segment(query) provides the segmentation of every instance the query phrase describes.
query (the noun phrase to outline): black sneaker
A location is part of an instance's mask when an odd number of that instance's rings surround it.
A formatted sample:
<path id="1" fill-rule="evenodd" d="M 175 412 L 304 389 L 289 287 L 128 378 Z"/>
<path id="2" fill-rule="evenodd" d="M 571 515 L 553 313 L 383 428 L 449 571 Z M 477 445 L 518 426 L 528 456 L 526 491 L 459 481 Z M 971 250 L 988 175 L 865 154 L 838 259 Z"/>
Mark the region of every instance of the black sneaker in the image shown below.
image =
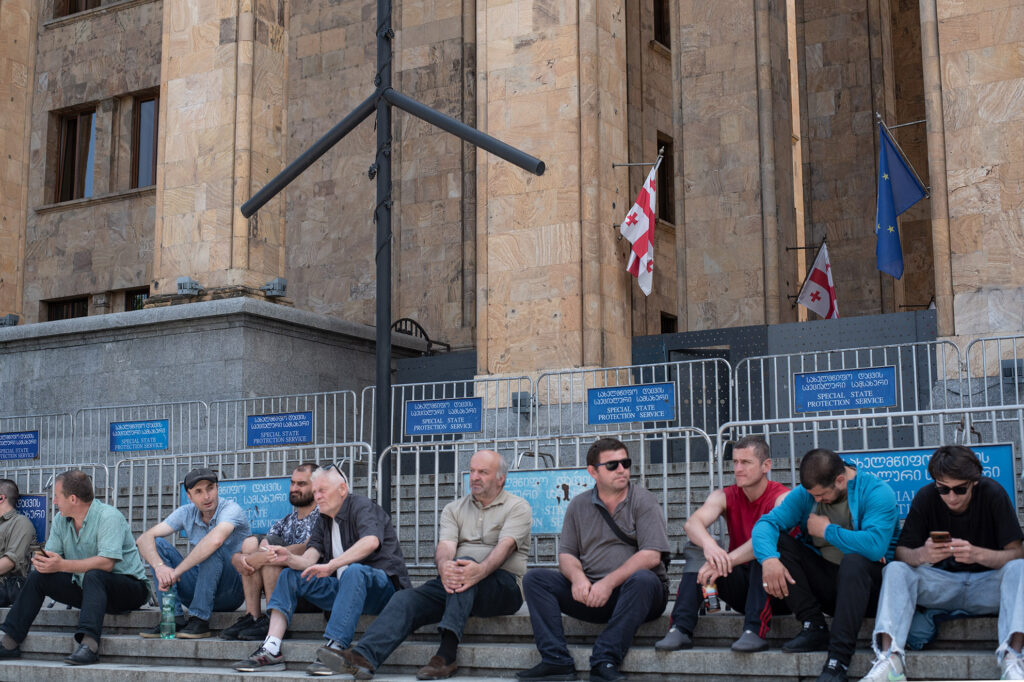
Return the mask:
<path id="1" fill-rule="evenodd" d="M 816 682 L 848 682 L 848 666 L 841 663 L 836 659 L 830 658 L 823 667 L 822 671 Z"/>
<path id="2" fill-rule="evenodd" d="M 233 624 L 221 631 L 219 637 L 226 640 L 236 640 L 240 639 L 239 634 L 247 628 L 251 626 L 255 621 L 251 615 L 247 613 L 237 619 Z"/>
<path id="3" fill-rule="evenodd" d="M 16 659 L 21 657 L 21 653 L 20 646 L 16 646 L 16 647 L 12 649 L 8 649 L 0 645 L 0 660 Z"/>
<path id="4" fill-rule="evenodd" d="M 232 666 L 236 671 L 243 672 L 277 672 L 284 671 L 286 667 L 283 656 L 280 652 L 276 655 L 272 654 L 261 645 L 247 658 L 232 664 Z"/>
<path id="5" fill-rule="evenodd" d="M 797 636 L 783 644 L 782 651 L 789 653 L 799 653 L 804 652 L 827 651 L 829 643 L 829 631 L 825 625 L 816 625 L 806 620 L 803 624 L 803 628 Z"/>
<path id="6" fill-rule="evenodd" d="M 92 651 L 86 644 L 79 644 L 74 652 L 64 659 L 65 664 L 74 666 L 95 664 L 100 661 L 97 653 Z"/>
<path id="7" fill-rule="evenodd" d="M 578 678 L 573 664 L 560 665 L 548 663 L 543 661 L 528 670 L 516 672 L 516 679 L 533 682 L 552 681 L 566 681 L 577 680 Z"/>
<path id="8" fill-rule="evenodd" d="M 142 638 L 160 638 L 161 632 L 161 625 L 159 620 L 155 627 L 148 630 L 145 630 L 139 633 Z M 176 626 L 176 631 L 183 629 L 186 625 L 188 621 L 187 617 L 183 615 L 179 616 L 176 616 L 175 620 Z"/>
<path id="9" fill-rule="evenodd" d="M 594 666 L 591 670 L 589 679 L 593 682 L 619 682 L 626 679 L 626 676 L 620 672 L 614 664 L 608 662 L 604 662 Z"/>
<path id="10" fill-rule="evenodd" d="M 257 619 L 253 620 L 251 624 L 240 631 L 237 635 L 237 639 L 244 641 L 262 641 L 266 639 L 268 633 L 270 621 L 268 616 L 264 614 Z"/>
<path id="11" fill-rule="evenodd" d="M 176 638 L 187 639 L 194 639 L 207 638 L 211 636 L 208 621 L 199 618 L 195 616 L 190 616 L 185 626 L 176 630 Z"/>

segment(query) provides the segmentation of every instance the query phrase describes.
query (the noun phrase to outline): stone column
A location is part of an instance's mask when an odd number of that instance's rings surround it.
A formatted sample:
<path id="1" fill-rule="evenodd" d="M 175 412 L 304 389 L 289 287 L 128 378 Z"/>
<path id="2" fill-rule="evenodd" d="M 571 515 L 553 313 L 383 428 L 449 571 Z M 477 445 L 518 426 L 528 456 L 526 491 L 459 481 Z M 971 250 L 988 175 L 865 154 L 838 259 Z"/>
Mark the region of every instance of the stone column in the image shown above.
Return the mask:
<path id="1" fill-rule="evenodd" d="M 0 5 L 0 117 L 0 316 L 12 313 L 22 315 L 22 299 L 29 162 L 29 128 L 35 53 L 38 3 L 33 0 L 4 0 Z"/>
<path id="2" fill-rule="evenodd" d="M 538 178 L 482 151 L 477 151 L 477 365 L 480 374 L 533 373 L 555 368 L 628 364 L 630 357 L 628 282 L 613 228 L 630 202 L 627 173 L 614 173 L 610 163 L 626 159 L 626 71 L 623 5 L 617 0 L 479 0 L 477 14 L 478 76 L 478 125 L 482 130 L 543 159 L 547 172 Z"/>
<path id="3" fill-rule="evenodd" d="M 287 37 L 285 0 L 165 0 L 161 81 L 160 158 L 157 175 L 154 296 L 174 294 L 176 277 L 187 275 L 200 282 L 212 295 L 258 294 L 257 288 L 268 280 L 284 274 L 284 224 L 283 197 L 276 198 L 249 221 L 240 216 L 239 206 L 284 166 L 285 97 Z"/>

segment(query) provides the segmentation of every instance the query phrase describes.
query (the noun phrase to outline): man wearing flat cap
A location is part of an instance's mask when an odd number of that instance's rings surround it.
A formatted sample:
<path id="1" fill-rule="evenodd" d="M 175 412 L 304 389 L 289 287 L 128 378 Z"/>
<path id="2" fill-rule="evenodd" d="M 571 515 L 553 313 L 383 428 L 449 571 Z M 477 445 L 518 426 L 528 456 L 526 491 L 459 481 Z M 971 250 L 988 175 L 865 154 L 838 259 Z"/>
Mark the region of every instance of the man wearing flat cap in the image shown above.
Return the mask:
<path id="1" fill-rule="evenodd" d="M 218 498 L 218 476 L 211 469 L 199 468 L 188 472 L 183 481 L 189 502 L 173 511 L 166 519 L 143 533 L 137 543 L 141 555 L 152 567 L 161 602 L 164 593 L 176 585 L 178 597 L 176 606 L 177 638 L 195 639 L 210 637 L 209 620 L 213 611 L 235 611 L 244 600 L 241 577 L 232 564 L 232 555 L 240 550 L 243 540 L 250 535 L 250 527 L 243 509 L 233 500 Z M 166 538 L 181 530 L 187 535 L 190 550 L 184 558 Z M 160 627 L 158 622 L 154 628 L 140 634 L 144 637 L 160 637 Z M 189 609 L 189 618 L 184 620 L 182 605 Z"/>

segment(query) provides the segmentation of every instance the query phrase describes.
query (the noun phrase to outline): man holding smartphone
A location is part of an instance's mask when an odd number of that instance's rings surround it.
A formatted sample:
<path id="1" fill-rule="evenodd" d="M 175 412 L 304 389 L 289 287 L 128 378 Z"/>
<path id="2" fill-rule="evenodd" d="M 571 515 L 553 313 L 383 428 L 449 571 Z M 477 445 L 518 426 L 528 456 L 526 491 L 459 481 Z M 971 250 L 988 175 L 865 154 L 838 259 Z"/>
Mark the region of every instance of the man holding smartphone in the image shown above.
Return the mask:
<path id="1" fill-rule="evenodd" d="M 1024 658 L 1020 655 L 1024 639 L 1024 558 L 1022 534 L 1014 505 L 1004 489 L 992 479 L 982 475 L 982 465 L 970 448 L 955 445 L 939 447 L 929 460 L 928 471 L 934 482 L 923 486 L 914 497 L 894 554 L 897 561 L 885 567 L 872 642 L 877 658 L 865 679 L 869 682 L 893 682 L 906 679 L 904 668 L 904 648 L 916 606 L 963 611 L 970 615 L 998 614 L 998 647 L 996 654 L 1003 670 L 1002 680 L 1024 680 Z"/>

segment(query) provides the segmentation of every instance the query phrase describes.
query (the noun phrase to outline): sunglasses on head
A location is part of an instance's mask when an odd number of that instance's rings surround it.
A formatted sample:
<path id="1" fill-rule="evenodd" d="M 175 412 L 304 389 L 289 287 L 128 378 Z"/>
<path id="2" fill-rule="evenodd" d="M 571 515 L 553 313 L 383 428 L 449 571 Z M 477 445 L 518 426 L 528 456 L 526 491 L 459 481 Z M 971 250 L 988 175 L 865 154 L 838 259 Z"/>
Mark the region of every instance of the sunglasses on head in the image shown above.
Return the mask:
<path id="1" fill-rule="evenodd" d="M 965 495 L 970 488 L 970 484 L 967 483 L 951 487 L 936 482 L 934 485 L 937 492 L 940 496 L 944 496 L 952 492 L 959 496 Z"/>
<path id="2" fill-rule="evenodd" d="M 324 471 L 328 471 L 332 469 L 336 470 L 341 476 L 344 482 L 348 483 L 348 478 L 345 472 L 336 464 L 336 463 L 332 462 L 327 464 L 321 465 L 320 469 Z"/>
<path id="3" fill-rule="evenodd" d="M 621 465 L 625 469 L 629 469 L 632 463 L 630 458 L 623 458 L 625 459 L 613 460 L 597 464 L 598 467 L 605 467 L 609 471 L 615 471 Z"/>

